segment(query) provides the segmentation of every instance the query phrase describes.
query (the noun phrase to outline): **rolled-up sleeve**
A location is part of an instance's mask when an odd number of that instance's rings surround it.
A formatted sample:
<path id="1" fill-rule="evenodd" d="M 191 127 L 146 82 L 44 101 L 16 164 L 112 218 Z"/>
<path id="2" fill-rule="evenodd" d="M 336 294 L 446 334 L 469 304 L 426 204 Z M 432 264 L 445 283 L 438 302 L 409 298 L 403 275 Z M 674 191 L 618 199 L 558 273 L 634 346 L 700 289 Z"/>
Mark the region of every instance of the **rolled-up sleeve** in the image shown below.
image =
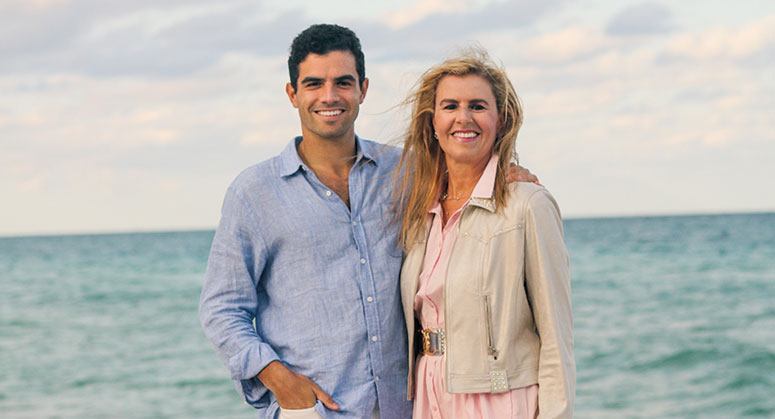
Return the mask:
<path id="1" fill-rule="evenodd" d="M 221 217 L 210 252 L 199 308 L 200 321 L 206 335 L 212 342 L 220 359 L 229 369 L 231 377 L 247 403 L 257 407 L 267 405 L 267 399 L 261 400 L 267 390 L 256 377 L 261 370 L 279 357 L 271 347 L 256 331 L 253 323 L 258 309 L 257 285 L 266 262 L 266 247 L 257 227 L 256 217 L 238 188 L 233 185 L 229 189 L 224 200 Z"/>
<path id="2" fill-rule="evenodd" d="M 562 222 L 558 206 L 552 196 L 544 189 L 539 189 L 528 200 L 525 215 L 525 229 L 526 233 L 525 260 L 526 278 L 529 298 L 541 344 L 538 375 L 539 393 L 539 411 L 542 418 L 572 418 L 575 389 L 575 361 L 573 355 L 573 325 L 571 309 L 570 283 L 568 254 L 563 239 Z"/>

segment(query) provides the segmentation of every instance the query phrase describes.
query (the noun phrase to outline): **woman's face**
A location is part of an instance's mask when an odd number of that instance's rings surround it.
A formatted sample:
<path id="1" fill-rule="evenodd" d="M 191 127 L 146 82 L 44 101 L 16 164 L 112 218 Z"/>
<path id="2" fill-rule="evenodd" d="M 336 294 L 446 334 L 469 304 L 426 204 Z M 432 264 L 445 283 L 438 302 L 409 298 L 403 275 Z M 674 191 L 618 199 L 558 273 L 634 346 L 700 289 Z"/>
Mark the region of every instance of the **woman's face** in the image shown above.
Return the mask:
<path id="1" fill-rule="evenodd" d="M 446 156 L 447 164 L 463 164 L 484 167 L 492 154 L 498 127 L 498 114 L 496 101 L 489 82 L 479 75 L 472 74 L 463 76 L 446 76 L 441 79 L 437 87 L 433 120 L 434 129 L 438 136 L 438 141 Z"/>

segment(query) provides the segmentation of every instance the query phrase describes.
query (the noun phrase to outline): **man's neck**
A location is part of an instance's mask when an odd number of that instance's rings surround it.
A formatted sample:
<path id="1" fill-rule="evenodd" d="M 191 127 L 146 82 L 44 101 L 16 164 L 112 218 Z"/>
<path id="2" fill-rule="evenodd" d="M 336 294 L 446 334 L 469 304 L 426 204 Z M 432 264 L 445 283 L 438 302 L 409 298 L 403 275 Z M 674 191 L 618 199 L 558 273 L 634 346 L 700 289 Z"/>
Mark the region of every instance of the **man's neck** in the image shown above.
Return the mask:
<path id="1" fill-rule="evenodd" d="M 349 174 L 356 158 L 356 147 L 354 134 L 336 139 L 325 139 L 304 133 L 302 141 L 297 149 L 300 158 L 315 174 L 320 181 L 338 195 L 349 209 L 350 204 L 349 195 Z"/>
<path id="2" fill-rule="evenodd" d="M 321 172 L 339 177 L 347 178 L 350 170 L 355 161 L 356 155 L 355 137 L 353 133 L 348 136 L 337 139 L 327 139 L 319 138 L 314 135 L 305 135 L 297 150 L 299 155 L 306 165 L 316 173 Z"/>

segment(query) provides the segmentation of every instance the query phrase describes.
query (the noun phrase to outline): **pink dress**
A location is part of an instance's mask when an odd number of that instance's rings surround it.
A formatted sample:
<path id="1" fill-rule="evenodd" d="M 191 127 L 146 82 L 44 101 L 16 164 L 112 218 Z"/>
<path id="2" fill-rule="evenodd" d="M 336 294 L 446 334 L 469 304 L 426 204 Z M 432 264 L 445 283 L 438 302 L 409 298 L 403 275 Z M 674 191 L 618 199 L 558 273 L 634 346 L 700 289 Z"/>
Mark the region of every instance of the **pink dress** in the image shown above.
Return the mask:
<path id="1" fill-rule="evenodd" d="M 438 356 L 420 355 L 416 361 L 416 390 L 413 417 L 417 419 L 512 418 L 538 418 L 538 384 L 499 393 L 486 393 L 452 394 L 446 392 L 444 382 L 444 355 Z M 444 328 L 443 286 L 445 274 L 453 246 L 458 233 L 458 222 L 460 215 L 467 204 L 450 216 L 446 225 L 442 228 L 442 209 L 438 200 L 430 211 L 433 218 L 414 305 L 415 313 L 423 328 Z M 491 159 L 472 193 L 472 197 L 491 198 L 493 190 L 498 160 L 495 154 Z"/>

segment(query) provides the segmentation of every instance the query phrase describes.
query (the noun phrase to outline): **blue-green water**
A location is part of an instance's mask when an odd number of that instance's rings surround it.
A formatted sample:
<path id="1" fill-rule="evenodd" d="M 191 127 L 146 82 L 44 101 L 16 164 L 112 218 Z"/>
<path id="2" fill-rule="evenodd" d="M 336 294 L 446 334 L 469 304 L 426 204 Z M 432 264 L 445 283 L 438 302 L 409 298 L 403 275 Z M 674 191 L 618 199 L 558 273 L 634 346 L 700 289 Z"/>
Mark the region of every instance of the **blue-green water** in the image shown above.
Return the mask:
<path id="1" fill-rule="evenodd" d="M 580 418 L 701 418 L 775 417 L 775 213 L 765 214 L 566 220 L 566 239 L 571 257 L 578 374 L 576 416 Z M 223 367 L 199 327 L 197 313 L 198 298 L 213 232 L 197 232 L 10 238 L 0 238 L 0 418 L 101 418 L 106 417 L 253 418 L 254 412 L 240 401 Z"/>

